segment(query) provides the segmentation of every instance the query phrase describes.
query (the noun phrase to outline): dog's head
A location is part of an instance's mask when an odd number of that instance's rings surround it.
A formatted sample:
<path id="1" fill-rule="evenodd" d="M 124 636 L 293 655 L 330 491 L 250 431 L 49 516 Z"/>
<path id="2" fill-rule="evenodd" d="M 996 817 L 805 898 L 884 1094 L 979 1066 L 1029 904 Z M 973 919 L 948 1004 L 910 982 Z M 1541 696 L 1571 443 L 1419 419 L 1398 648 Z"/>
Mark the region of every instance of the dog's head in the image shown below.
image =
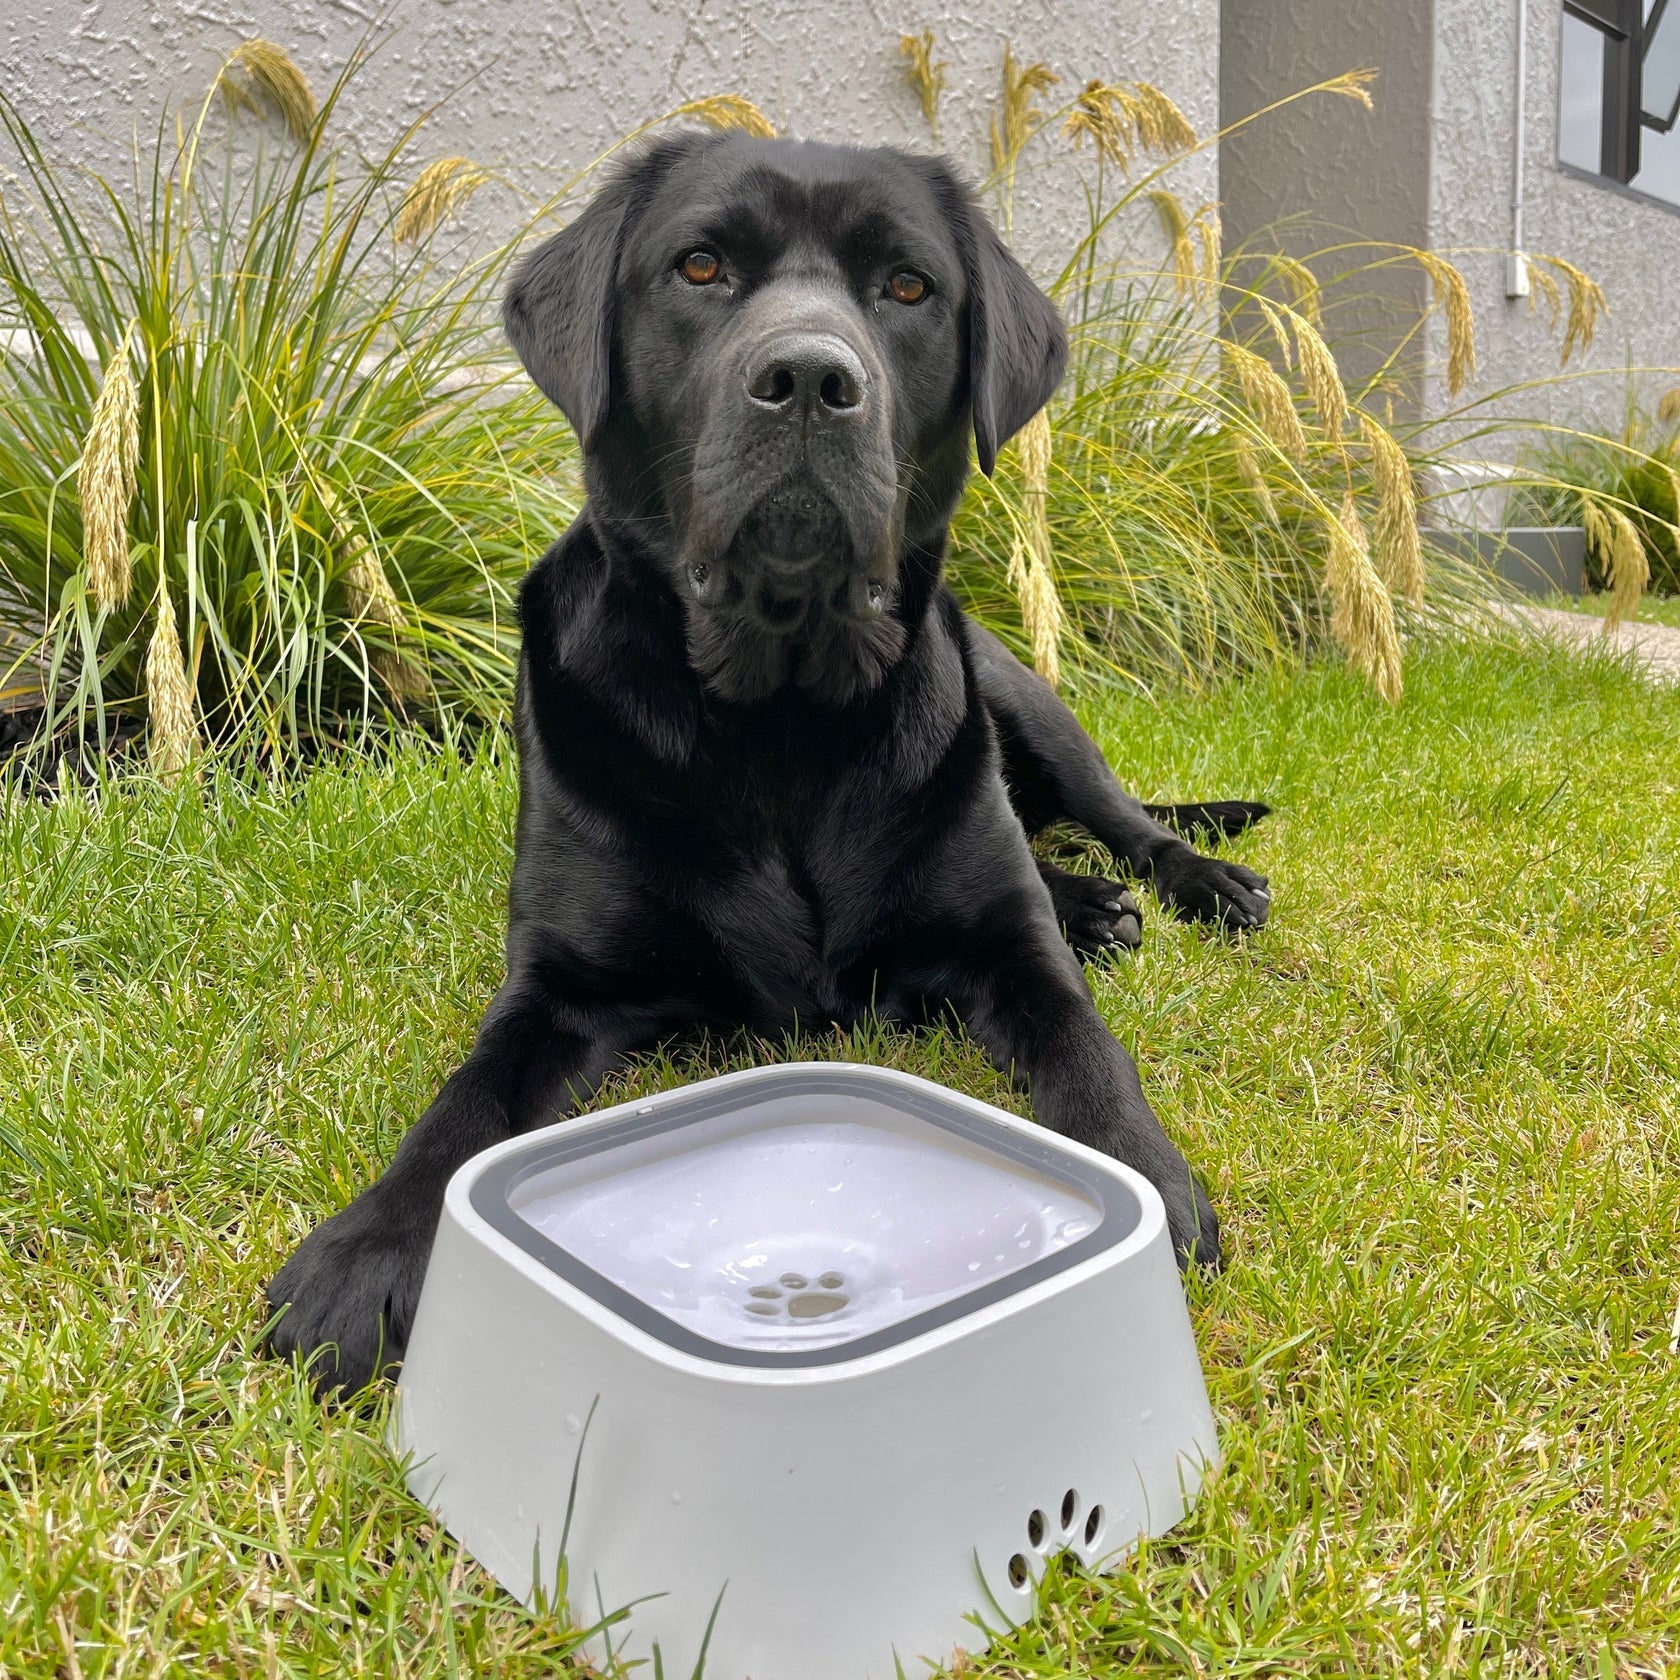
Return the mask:
<path id="1" fill-rule="evenodd" d="M 523 261 L 505 301 L 505 329 L 532 377 L 571 421 L 585 452 L 588 487 L 599 518 L 632 534 L 685 605 L 690 661 L 719 698 L 751 703 L 790 683 L 822 702 L 842 703 L 876 687 L 905 646 L 909 587 L 902 570 L 908 553 L 936 551 L 965 477 L 971 431 L 982 470 L 1052 393 L 1067 359 L 1062 321 L 942 162 L 905 153 L 711 135 L 666 140 L 619 171 L 574 222 Z"/>

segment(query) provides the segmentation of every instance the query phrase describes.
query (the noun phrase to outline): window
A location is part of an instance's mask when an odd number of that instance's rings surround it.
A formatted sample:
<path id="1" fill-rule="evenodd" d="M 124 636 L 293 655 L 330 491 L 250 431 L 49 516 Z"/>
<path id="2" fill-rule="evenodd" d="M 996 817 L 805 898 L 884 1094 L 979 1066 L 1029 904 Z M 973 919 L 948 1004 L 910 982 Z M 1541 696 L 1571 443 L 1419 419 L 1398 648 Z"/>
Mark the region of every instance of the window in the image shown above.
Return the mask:
<path id="1" fill-rule="evenodd" d="M 1680 207 L 1680 0 L 1563 0 L 1558 156 L 1567 165 L 1626 185 Z"/>
<path id="2" fill-rule="evenodd" d="M 1680 116 L 1680 0 L 1656 0 L 1654 5 L 1647 0 L 1647 16 L 1643 22 L 1641 124 L 1664 135 L 1672 133 Z"/>

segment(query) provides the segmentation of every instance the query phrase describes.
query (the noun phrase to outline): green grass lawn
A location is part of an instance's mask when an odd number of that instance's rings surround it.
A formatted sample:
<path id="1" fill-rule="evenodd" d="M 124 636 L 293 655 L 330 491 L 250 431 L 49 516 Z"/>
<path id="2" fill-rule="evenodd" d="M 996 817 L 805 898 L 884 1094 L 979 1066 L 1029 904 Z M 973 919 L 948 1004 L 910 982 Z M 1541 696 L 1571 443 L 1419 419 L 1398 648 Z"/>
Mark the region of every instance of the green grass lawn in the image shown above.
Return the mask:
<path id="1" fill-rule="evenodd" d="M 1054 1573 L 1039 1617 L 971 1675 L 1662 1675 L 1680 1670 L 1680 1364 L 1671 1339 L 1680 1273 L 1680 697 L 1550 651 L 1441 649 L 1413 660 L 1406 699 L 1391 712 L 1338 670 L 1252 681 L 1208 698 L 1094 708 L 1088 719 L 1129 781 L 1148 796 L 1261 795 L 1279 812 L 1236 850 L 1273 878 L 1274 923 L 1245 944 L 1151 918 L 1142 955 L 1091 971 L 1102 1008 L 1138 1052 L 1165 1123 L 1208 1178 L 1225 1221 L 1229 1270 L 1191 1295 L 1226 1460 L 1182 1528 L 1101 1582 Z M 500 908 L 515 796 L 506 760 L 446 761 L 411 753 L 384 767 L 324 768 L 293 789 L 169 793 L 154 787 L 0 809 L 0 1672 L 10 1677 L 553 1674 L 568 1636 L 514 1608 L 411 1503 L 382 1441 L 383 1414 L 322 1411 L 293 1373 L 254 1354 L 263 1282 L 309 1225 L 372 1177 L 460 1055 L 500 974 Z M 884 1035 L 801 1046 L 810 1055 L 866 1054 L 1014 1102 L 963 1043 Z M 628 1081 L 639 1086 L 699 1071 L 649 1064 Z"/>

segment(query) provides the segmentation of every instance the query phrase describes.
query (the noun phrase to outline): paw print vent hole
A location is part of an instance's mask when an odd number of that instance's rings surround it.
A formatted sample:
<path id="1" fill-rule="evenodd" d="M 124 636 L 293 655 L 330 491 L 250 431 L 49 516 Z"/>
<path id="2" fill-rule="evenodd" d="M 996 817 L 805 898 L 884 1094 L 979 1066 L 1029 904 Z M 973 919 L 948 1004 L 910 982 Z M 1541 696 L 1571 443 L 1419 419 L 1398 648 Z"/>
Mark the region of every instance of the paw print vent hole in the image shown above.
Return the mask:
<path id="1" fill-rule="evenodd" d="M 768 1320 L 800 1322 L 832 1317 L 850 1303 L 844 1273 L 830 1269 L 813 1280 L 804 1273 L 784 1272 L 775 1284 L 754 1285 L 748 1289 L 745 1310 L 756 1317 Z"/>

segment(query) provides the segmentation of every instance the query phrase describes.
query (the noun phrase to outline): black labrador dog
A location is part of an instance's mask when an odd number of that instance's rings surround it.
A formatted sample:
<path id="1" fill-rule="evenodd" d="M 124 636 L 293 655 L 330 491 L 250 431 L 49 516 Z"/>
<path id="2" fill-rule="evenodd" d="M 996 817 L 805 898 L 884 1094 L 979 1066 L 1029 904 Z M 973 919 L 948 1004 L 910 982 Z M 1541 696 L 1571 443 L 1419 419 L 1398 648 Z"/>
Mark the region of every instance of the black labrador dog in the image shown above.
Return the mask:
<path id="1" fill-rule="evenodd" d="M 966 617 L 941 579 L 943 548 L 975 444 L 981 469 L 1054 392 L 1067 358 L 1061 320 L 941 160 L 893 151 L 696 134 L 660 142 L 619 172 L 575 221 L 524 261 L 505 300 L 505 327 L 528 372 L 573 424 L 586 459 L 587 507 L 524 581 L 516 717 L 521 777 L 505 977 L 466 1060 L 404 1139 L 385 1175 L 308 1236 L 270 1285 L 275 1350 L 309 1356 L 319 1389 L 356 1388 L 402 1356 L 448 1178 L 477 1150 L 574 1109 L 622 1057 L 688 1030 L 747 1028 L 767 1038 L 824 1023 L 956 1017 L 1000 1066 L 1027 1084 L 1041 1123 L 1136 1166 L 1161 1190 L 1180 1258 L 1219 1263 L 1214 1210 L 1145 1100 L 1136 1067 L 1096 1010 L 1074 949 L 1138 943 L 1139 907 L 1118 884 L 1036 863 L 1027 836 L 1056 820 L 1082 825 L 1179 912 L 1241 930 L 1267 919 L 1266 881 L 1245 867 L 1199 854 L 1174 828 L 1235 831 L 1266 809 L 1243 803 L 1148 809 L 1123 792 L 1097 748 L 1048 685 Z"/>

